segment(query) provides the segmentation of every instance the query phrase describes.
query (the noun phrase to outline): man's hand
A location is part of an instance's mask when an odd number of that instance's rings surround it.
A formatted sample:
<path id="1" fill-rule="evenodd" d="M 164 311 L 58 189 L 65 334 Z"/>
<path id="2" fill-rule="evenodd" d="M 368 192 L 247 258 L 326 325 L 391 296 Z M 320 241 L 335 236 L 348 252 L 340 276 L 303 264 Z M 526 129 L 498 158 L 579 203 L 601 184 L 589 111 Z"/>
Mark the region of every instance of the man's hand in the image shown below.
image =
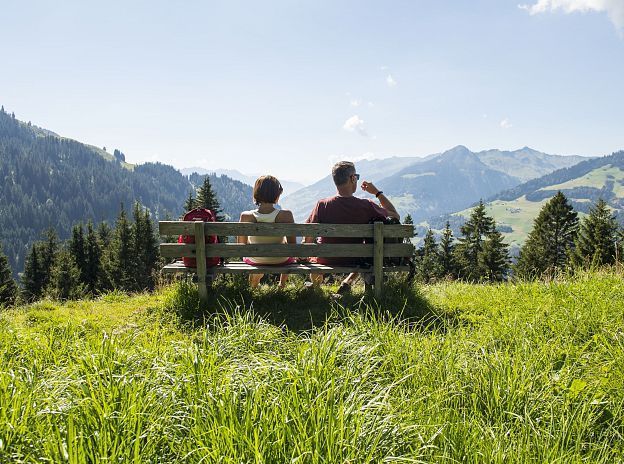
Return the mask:
<path id="1" fill-rule="evenodd" d="M 361 184 L 361 188 L 368 193 L 373 194 L 371 195 L 375 195 L 380 191 L 370 182 L 366 181 L 362 181 Z"/>

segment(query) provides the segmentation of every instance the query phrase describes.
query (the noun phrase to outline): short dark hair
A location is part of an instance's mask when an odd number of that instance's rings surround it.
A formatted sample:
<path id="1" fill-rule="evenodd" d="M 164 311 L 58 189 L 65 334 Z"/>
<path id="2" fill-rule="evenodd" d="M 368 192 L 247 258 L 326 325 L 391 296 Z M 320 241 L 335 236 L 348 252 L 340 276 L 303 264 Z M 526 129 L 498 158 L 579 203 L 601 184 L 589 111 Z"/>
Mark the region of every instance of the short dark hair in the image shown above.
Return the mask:
<path id="1" fill-rule="evenodd" d="M 275 203 L 283 191 L 281 184 L 277 178 L 271 175 L 266 175 L 258 178 L 255 183 L 253 191 L 253 199 L 255 204 L 258 205 L 263 202 L 270 203 Z"/>
<path id="2" fill-rule="evenodd" d="M 340 161 L 333 166 L 332 170 L 332 174 L 333 180 L 336 186 L 338 186 L 348 183 L 349 177 L 355 173 L 355 167 L 354 163 L 346 161 Z"/>

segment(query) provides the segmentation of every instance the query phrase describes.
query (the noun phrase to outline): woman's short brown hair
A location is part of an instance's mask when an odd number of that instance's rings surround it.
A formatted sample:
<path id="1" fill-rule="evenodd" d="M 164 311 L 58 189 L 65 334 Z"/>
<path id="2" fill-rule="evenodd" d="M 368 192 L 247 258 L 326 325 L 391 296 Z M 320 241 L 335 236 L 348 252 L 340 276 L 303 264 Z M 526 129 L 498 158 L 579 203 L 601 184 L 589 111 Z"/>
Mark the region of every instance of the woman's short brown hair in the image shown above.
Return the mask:
<path id="1" fill-rule="evenodd" d="M 275 203 L 283 191 L 283 189 L 277 178 L 271 175 L 266 175 L 258 178 L 255 183 L 253 191 L 254 204 L 258 205 L 263 202 L 270 203 Z"/>

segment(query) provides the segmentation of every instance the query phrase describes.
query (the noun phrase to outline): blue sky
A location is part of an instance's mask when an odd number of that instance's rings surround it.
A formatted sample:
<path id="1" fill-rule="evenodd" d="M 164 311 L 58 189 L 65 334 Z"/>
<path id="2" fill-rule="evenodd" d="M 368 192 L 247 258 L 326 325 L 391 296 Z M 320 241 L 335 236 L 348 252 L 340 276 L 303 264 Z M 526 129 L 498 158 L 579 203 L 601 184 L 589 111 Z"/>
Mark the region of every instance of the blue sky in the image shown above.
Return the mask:
<path id="1" fill-rule="evenodd" d="M 283 178 L 312 181 L 327 174 L 334 160 L 432 154 L 462 143 L 473 150 L 492 148 L 513 149 L 528 146 L 553 154 L 605 155 L 624 147 L 624 0 L 326 1 L 126 1 L 88 2 L 69 0 L 61 2 L 24 0 L 20 2 L 3 1 L 0 11 L 3 38 L 0 42 L 0 104 L 20 118 L 80 141 L 123 151 L 129 162 L 159 161 L 179 167 L 232 168 L 248 173 L 271 173 Z"/>

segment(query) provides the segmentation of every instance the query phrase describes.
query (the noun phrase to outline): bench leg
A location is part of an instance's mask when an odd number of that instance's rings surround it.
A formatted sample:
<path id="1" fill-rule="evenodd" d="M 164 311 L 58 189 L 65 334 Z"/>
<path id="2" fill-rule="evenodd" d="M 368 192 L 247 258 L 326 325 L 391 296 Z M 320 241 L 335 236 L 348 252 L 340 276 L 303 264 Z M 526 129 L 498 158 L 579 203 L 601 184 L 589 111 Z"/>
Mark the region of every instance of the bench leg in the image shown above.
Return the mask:
<path id="1" fill-rule="evenodd" d="M 208 299 L 208 295 L 207 280 L 205 279 L 199 279 L 198 282 L 198 289 L 200 301 L 202 304 L 206 304 Z"/>

